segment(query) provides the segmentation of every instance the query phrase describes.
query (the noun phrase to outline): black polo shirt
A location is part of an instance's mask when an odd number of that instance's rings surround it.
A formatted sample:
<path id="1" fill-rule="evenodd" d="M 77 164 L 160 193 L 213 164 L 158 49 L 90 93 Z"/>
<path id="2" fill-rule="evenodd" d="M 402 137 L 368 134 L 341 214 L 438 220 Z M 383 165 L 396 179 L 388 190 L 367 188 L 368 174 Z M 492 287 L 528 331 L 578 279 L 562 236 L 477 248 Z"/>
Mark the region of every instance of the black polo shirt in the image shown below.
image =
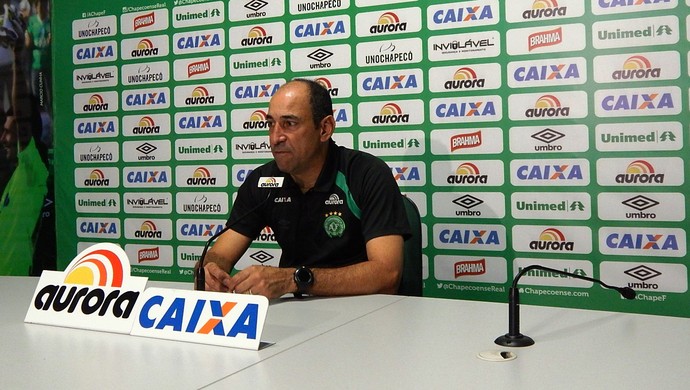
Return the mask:
<path id="1" fill-rule="evenodd" d="M 270 226 L 282 251 L 280 267 L 293 267 L 304 265 L 315 267 L 338 267 L 367 260 L 365 244 L 370 239 L 386 235 L 402 235 L 405 239 L 411 234 L 400 192 L 388 166 L 381 160 L 367 153 L 339 147 L 331 140 L 326 162 L 313 189 L 303 194 L 290 176 L 279 171 L 275 161 L 262 165 L 251 173 L 239 189 L 228 222 L 232 229 L 250 238 L 255 238 L 265 226 Z M 260 187 L 266 182 L 272 182 L 273 178 L 283 178 L 282 188 Z"/>

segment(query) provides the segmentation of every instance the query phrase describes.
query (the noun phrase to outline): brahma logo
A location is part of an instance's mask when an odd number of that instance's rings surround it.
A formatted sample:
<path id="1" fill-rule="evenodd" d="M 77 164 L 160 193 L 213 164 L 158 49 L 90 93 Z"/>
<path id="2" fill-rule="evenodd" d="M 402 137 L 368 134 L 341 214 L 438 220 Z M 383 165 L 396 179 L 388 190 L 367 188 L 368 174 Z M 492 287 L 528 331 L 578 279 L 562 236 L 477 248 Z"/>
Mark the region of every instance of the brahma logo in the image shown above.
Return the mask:
<path id="1" fill-rule="evenodd" d="M 479 259 L 481 260 L 469 261 L 462 261 L 454 263 L 454 275 L 456 279 L 465 276 L 471 276 L 484 275 L 486 272 L 486 259 Z"/>
<path id="2" fill-rule="evenodd" d="M 528 52 L 544 47 L 551 46 L 555 46 L 561 44 L 563 40 L 562 26 L 554 29 L 543 31 L 531 34 L 528 37 Z"/>
<path id="3" fill-rule="evenodd" d="M 377 124 L 396 124 L 401 123 L 405 124 L 409 122 L 410 118 L 410 114 L 404 114 L 401 108 L 398 104 L 394 103 L 386 103 L 382 108 L 379 115 L 372 117 L 372 123 Z"/>
<path id="4" fill-rule="evenodd" d="M 467 162 L 459 165 L 456 169 L 454 174 L 448 176 L 446 180 L 448 184 L 464 184 L 462 185 L 469 184 L 471 185 L 476 184 L 483 185 L 488 183 L 488 175 L 484 174 L 481 174 L 479 167 L 473 163 Z"/>
<path id="5" fill-rule="evenodd" d="M 211 59 L 207 57 L 207 59 L 200 61 L 190 63 L 187 67 L 187 77 L 190 78 L 197 75 L 210 72 L 211 68 Z"/>
<path id="6" fill-rule="evenodd" d="M 88 178 L 84 180 L 84 186 L 89 187 L 108 187 L 110 184 L 110 179 L 106 178 L 106 177 L 103 171 L 99 169 L 93 169 L 90 174 Z"/>
<path id="7" fill-rule="evenodd" d="M 263 110 L 256 110 L 251 113 L 248 121 L 243 123 L 242 128 L 246 130 L 264 130 L 268 128 L 268 123 L 266 119 L 267 113 Z"/>
<path id="8" fill-rule="evenodd" d="M 558 17 L 562 17 L 566 16 L 567 12 L 567 7 L 559 6 L 557 0 L 535 0 L 532 5 L 531 10 L 527 10 L 522 13 L 522 19 L 527 20 L 542 19 Z"/>
<path id="9" fill-rule="evenodd" d="M 240 43 L 242 47 L 248 47 L 264 45 L 269 45 L 273 43 L 273 36 L 268 36 L 266 31 L 263 27 L 259 26 L 255 26 L 248 31 L 247 37 L 242 39 Z"/>
<path id="10" fill-rule="evenodd" d="M 151 239 L 162 239 L 162 231 L 158 230 L 154 222 L 149 220 L 145 220 L 141 225 L 139 229 L 134 232 L 134 238 Z"/>
<path id="11" fill-rule="evenodd" d="M 160 126 L 156 125 L 154 119 L 150 116 L 143 116 L 139 121 L 137 126 L 133 127 L 132 131 L 134 135 L 149 134 L 160 134 Z"/>
<path id="12" fill-rule="evenodd" d="M 562 107 L 559 99 L 553 95 L 543 95 L 537 99 L 534 108 L 526 109 L 525 116 L 528 118 L 547 118 L 568 117 L 570 114 L 570 107 Z"/>
<path id="13" fill-rule="evenodd" d="M 88 99 L 88 103 L 83 106 L 82 108 L 84 112 L 91 112 L 108 111 L 109 107 L 109 103 L 105 102 L 103 97 L 99 94 L 94 94 Z"/>
<path id="14" fill-rule="evenodd" d="M 63 272 L 55 271 L 44 271 L 35 290 L 34 298 L 25 318 L 25 322 L 80 328 L 121 333 L 129 333 L 133 321 L 129 320 L 138 298 L 146 283 L 146 278 L 130 277 L 129 261 L 125 252 L 115 244 L 103 243 L 87 248 L 74 258 Z"/>
<path id="15" fill-rule="evenodd" d="M 192 177 L 187 179 L 187 185 L 194 186 L 216 186 L 216 178 L 213 177 L 208 169 L 204 167 L 199 167 L 193 172 Z"/>
<path id="16" fill-rule="evenodd" d="M 644 160 L 635 160 L 629 164 L 624 174 L 620 174 L 615 177 L 616 183 L 623 184 L 649 184 L 653 185 L 658 184 L 663 184 L 665 175 L 662 173 L 656 173 L 652 164 Z"/>
<path id="17" fill-rule="evenodd" d="M 453 79 L 448 81 L 444 84 L 444 88 L 447 90 L 474 89 L 475 88 L 484 88 L 485 83 L 485 79 L 478 79 L 476 72 L 472 68 L 468 67 L 461 67 L 453 74 Z"/>
<path id="18" fill-rule="evenodd" d="M 137 263 L 139 264 L 151 261 L 155 261 L 160 259 L 160 247 L 152 247 L 150 248 L 143 248 L 137 250 Z"/>
<path id="19" fill-rule="evenodd" d="M 555 228 L 547 228 L 541 232 L 538 240 L 531 241 L 529 244 L 529 248 L 537 251 L 565 251 L 572 252 L 574 249 L 574 242 L 570 241 L 566 241 L 565 235 L 559 230 Z"/>
<path id="20" fill-rule="evenodd" d="M 482 134 L 481 130 L 471 133 L 464 134 L 460 134 L 453 136 L 450 140 L 451 152 L 461 149 L 478 147 L 482 145 Z"/>
<path id="21" fill-rule="evenodd" d="M 684 257 L 686 253 L 686 242 L 685 231 L 681 229 L 640 228 L 604 227 L 599 230 L 600 249 L 603 254 L 607 254 L 645 256 Z"/>
<path id="22" fill-rule="evenodd" d="M 138 16 L 133 19 L 133 30 L 136 31 L 141 28 L 149 27 L 154 25 L 156 21 L 155 15 L 154 11 L 150 13 Z"/>
<path id="23" fill-rule="evenodd" d="M 645 57 L 641 55 L 635 55 L 626 59 L 621 70 L 617 70 L 613 72 L 612 77 L 615 80 L 634 80 L 659 78 L 661 73 L 661 68 L 653 68 L 650 61 Z"/>
<path id="24" fill-rule="evenodd" d="M 202 86 L 198 86 L 191 91 L 191 96 L 185 99 L 185 105 L 197 105 L 214 104 L 215 96 L 210 95 L 208 89 Z"/>
<path id="25" fill-rule="evenodd" d="M 137 45 L 136 49 L 131 51 L 131 57 L 135 58 L 140 57 L 157 56 L 159 53 L 159 49 L 154 46 L 153 42 L 149 39 L 143 38 L 145 39 L 141 39 Z"/>
<path id="26" fill-rule="evenodd" d="M 397 14 L 393 12 L 384 12 L 379 18 L 377 24 L 372 26 L 369 30 L 370 34 L 379 34 L 386 33 L 405 32 L 407 29 L 407 22 L 401 22 Z"/>

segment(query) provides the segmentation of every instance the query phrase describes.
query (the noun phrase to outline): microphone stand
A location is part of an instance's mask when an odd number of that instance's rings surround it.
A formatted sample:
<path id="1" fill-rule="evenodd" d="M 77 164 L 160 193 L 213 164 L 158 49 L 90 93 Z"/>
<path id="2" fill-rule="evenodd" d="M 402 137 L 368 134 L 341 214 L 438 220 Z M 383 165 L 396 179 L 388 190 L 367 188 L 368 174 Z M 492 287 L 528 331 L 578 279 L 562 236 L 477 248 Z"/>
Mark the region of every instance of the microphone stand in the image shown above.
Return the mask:
<path id="1" fill-rule="evenodd" d="M 194 289 L 198 291 L 205 291 L 205 272 L 204 263 L 207 252 L 212 242 L 213 242 L 221 235 L 231 228 L 232 226 L 257 210 L 267 202 L 271 197 L 273 193 L 272 188 L 268 193 L 266 198 L 247 212 L 236 219 L 233 224 L 228 223 L 225 227 L 215 234 L 207 241 L 200 257 L 195 267 L 195 277 L 194 282 L 195 284 Z"/>
<path id="2" fill-rule="evenodd" d="M 526 273 L 534 269 L 538 269 L 597 283 L 606 288 L 617 290 L 625 299 L 635 299 L 636 294 L 634 290 L 629 287 L 619 287 L 609 285 L 600 280 L 539 265 L 531 265 L 520 270 L 514 279 L 512 285 L 509 290 L 509 333 L 499 337 L 495 341 L 496 344 L 507 347 L 522 347 L 529 346 L 534 344 L 534 340 L 528 336 L 524 335 L 520 333 L 519 291 L 517 285 L 520 278 Z"/>

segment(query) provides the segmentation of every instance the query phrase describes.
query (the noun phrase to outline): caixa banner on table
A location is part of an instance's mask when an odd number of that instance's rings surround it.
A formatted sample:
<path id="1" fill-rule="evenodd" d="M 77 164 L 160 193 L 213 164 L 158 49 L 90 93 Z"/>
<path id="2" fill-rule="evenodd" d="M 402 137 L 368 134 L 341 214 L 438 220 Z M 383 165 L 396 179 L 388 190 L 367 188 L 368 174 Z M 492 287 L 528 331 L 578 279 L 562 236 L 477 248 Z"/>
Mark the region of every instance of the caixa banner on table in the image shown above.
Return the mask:
<path id="1" fill-rule="evenodd" d="M 258 350 L 268 308 L 268 299 L 262 296 L 194 291 L 159 288 L 145 288 L 147 278 L 130 276 L 129 258 L 119 246 L 109 243 L 100 243 L 87 248 L 74 258 L 65 271 L 44 271 L 37 286 L 25 318 L 24 322 L 135 335 L 140 336 Z"/>

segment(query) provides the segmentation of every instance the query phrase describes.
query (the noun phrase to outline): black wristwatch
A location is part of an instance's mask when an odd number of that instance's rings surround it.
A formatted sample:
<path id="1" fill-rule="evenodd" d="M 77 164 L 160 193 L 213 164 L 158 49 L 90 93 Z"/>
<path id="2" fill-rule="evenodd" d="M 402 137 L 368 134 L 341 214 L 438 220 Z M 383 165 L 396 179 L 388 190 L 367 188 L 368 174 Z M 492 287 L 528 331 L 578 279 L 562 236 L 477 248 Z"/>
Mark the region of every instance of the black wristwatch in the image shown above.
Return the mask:
<path id="1" fill-rule="evenodd" d="M 299 297 L 303 294 L 307 293 L 309 289 L 314 283 L 314 275 L 311 269 L 304 266 L 297 267 L 293 275 L 293 278 L 297 286 L 298 290 L 295 296 Z"/>

